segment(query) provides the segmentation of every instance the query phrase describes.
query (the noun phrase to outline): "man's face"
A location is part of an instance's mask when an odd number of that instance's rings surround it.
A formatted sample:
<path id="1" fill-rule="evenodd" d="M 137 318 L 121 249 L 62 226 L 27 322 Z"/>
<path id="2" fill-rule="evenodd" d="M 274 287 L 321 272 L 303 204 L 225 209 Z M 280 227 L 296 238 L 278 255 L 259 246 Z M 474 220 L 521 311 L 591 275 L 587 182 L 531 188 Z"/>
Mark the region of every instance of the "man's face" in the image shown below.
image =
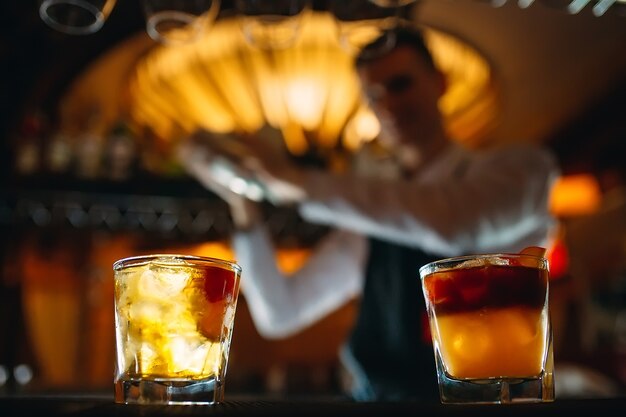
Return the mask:
<path id="1" fill-rule="evenodd" d="M 418 145 L 430 141 L 433 135 L 441 133 L 440 113 L 438 107 L 438 101 L 444 90 L 444 82 L 441 73 L 435 70 L 426 63 L 423 57 L 409 46 L 400 46 L 384 56 L 362 66 L 358 70 L 364 91 L 372 108 L 380 119 L 385 131 L 401 143 Z"/>

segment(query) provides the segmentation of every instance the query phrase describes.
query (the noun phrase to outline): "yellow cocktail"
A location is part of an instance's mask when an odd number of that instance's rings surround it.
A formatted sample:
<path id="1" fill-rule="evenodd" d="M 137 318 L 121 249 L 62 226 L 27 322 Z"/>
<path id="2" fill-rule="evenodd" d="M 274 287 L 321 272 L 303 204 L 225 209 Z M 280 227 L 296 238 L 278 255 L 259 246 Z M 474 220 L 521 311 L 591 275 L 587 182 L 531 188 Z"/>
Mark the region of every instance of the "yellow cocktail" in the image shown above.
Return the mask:
<path id="1" fill-rule="evenodd" d="M 173 255 L 152 255 L 118 261 L 114 266 L 115 274 L 115 307 L 117 351 L 115 381 L 116 401 L 126 403 L 132 402 L 159 403 L 213 403 L 221 401 L 223 394 L 223 380 L 226 369 L 238 294 L 240 270 L 236 264 L 215 259 Z"/>

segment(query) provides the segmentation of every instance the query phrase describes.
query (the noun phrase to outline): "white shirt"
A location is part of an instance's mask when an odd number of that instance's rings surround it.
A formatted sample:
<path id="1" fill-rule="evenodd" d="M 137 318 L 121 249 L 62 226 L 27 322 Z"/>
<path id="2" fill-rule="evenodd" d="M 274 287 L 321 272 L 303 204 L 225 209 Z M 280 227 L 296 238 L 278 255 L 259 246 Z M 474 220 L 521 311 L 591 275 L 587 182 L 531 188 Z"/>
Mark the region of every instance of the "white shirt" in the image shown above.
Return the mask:
<path id="1" fill-rule="evenodd" d="M 312 324 L 359 294 L 363 286 L 364 270 L 368 254 L 367 236 L 404 244 L 446 257 L 472 253 L 517 252 L 527 246 L 545 246 L 554 222 L 548 211 L 549 191 L 558 174 L 555 162 L 549 154 L 535 147 L 521 145 L 509 146 L 481 152 L 469 152 L 457 145 L 448 147 L 438 159 L 427 164 L 411 180 L 400 180 L 316 172 L 309 174 L 307 187 L 308 199 L 300 204 L 300 213 L 307 221 L 332 226 L 337 230 L 328 234 L 314 251 L 304 267 L 287 279 L 276 268 L 274 248 L 265 228 L 260 226 L 246 232 L 237 232 L 232 239 L 238 262 L 242 267 L 242 288 L 257 328 L 264 337 L 286 337 Z"/>

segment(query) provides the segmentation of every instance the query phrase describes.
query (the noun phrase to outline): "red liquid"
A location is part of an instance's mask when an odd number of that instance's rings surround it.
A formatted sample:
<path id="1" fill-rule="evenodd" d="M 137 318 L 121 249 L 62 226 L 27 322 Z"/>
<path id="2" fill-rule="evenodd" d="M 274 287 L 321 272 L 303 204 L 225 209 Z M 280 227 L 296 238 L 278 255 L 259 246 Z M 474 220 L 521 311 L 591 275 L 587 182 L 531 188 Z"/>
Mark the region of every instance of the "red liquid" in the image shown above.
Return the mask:
<path id="1" fill-rule="evenodd" d="M 425 288 L 428 300 L 435 308 L 439 315 L 449 313 L 475 310 L 486 307 L 505 307 L 514 305 L 541 309 L 545 303 L 546 297 L 548 274 L 547 270 L 523 266 L 486 265 L 477 267 L 465 268 L 436 272 L 425 279 Z"/>

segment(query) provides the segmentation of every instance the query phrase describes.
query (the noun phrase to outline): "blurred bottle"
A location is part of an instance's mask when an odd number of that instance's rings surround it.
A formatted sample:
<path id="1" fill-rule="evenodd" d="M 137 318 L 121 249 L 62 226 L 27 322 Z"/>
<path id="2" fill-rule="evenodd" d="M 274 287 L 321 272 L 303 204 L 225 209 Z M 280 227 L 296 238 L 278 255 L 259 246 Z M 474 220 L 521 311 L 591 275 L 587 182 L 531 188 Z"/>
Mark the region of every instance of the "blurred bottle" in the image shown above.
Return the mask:
<path id="1" fill-rule="evenodd" d="M 73 156 L 73 151 L 70 136 L 63 130 L 59 129 L 50 138 L 45 157 L 47 170 L 54 174 L 63 174 L 68 172 L 72 164 Z"/>
<path id="2" fill-rule="evenodd" d="M 25 116 L 19 128 L 15 145 L 15 171 L 20 175 L 34 175 L 41 171 L 42 165 L 42 137 L 45 129 L 46 119 L 44 115 L 40 112 L 32 112 Z"/>
<path id="3" fill-rule="evenodd" d="M 108 136 L 104 157 L 104 171 L 109 178 L 116 181 L 123 181 L 132 177 L 137 169 L 138 161 L 137 143 L 133 133 L 125 122 L 121 121 L 116 124 Z"/>
<path id="4" fill-rule="evenodd" d="M 96 107 L 92 109 L 83 128 L 77 138 L 76 151 L 77 155 L 76 176 L 82 179 L 97 179 L 100 175 L 102 162 L 104 143 L 103 132 L 100 109 Z"/>

